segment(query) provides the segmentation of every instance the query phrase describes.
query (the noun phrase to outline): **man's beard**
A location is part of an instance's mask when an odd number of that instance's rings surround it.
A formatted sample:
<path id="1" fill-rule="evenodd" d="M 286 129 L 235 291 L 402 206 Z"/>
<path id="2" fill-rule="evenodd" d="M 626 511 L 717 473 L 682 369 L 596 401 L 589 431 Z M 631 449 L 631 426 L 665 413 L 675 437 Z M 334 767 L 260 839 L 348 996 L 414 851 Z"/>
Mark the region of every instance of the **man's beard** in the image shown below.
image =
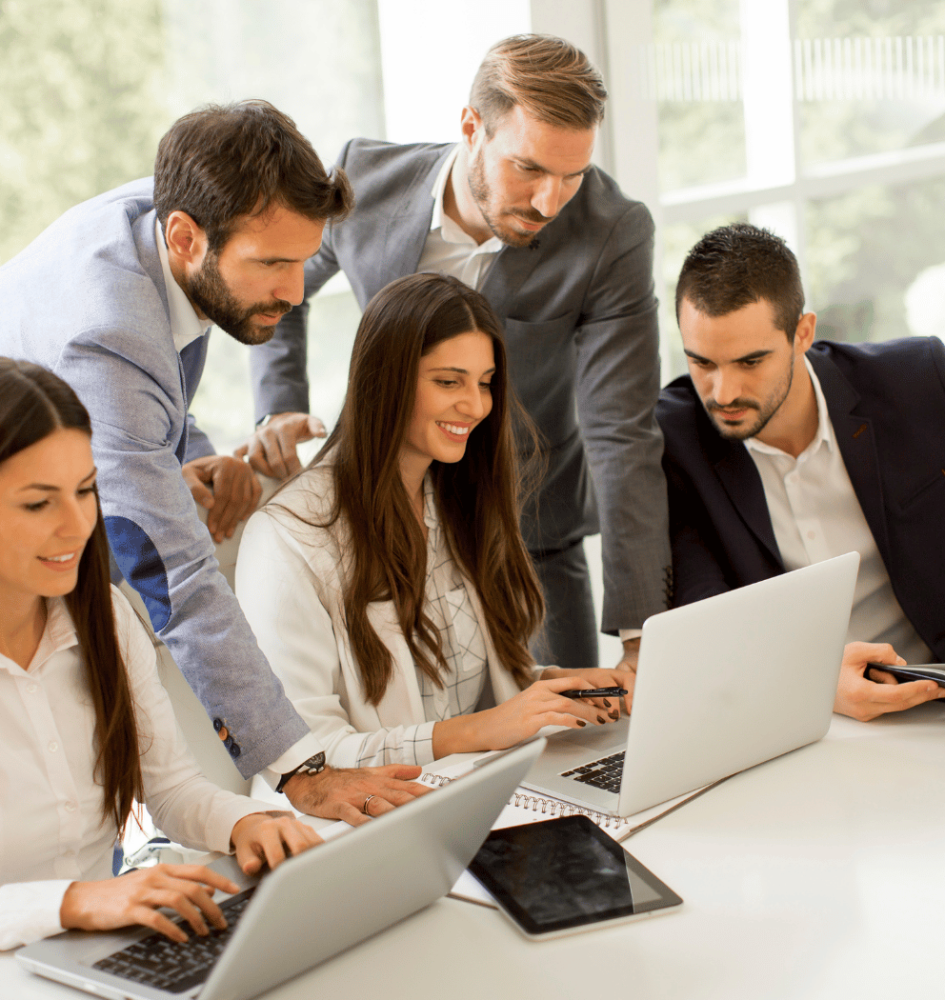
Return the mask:
<path id="1" fill-rule="evenodd" d="M 469 160 L 468 179 L 468 186 L 486 224 L 495 237 L 507 245 L 522 248 L 537 248 L 540 233 L 520 233 L 501 226 L 496 220 L 490 209 L 491 191 L 485 178 L 481 150 Z M 550 221 L 545 217 L 533 209 L 508 213 L 534 223 L 540 223 Z"/>
<path id="2" fill-rule="evenodd" d="M 754 400 L 737 398 L 722 408 L 712 399 L 704 401 L 704 406 L 718 432 L 724 439 L 741 441 L 757 436 L 767 425 L 783 404 L 790 390 L 793 381 L 794 357 L 792 352 L 790 367 L 785 380 L 764 403 L 760 404 Z M 758 410 L 758 415 L 754 424 L 746 428 L 730 428 L 720 424 L 716 415 L 725 410 L 736 410 L 741 408 Z"/>
<path id="3" fill-rule="evenodd" d="M 291 303 L 284 300 L 274 300 L 263 303 L 255 303 L 247 307 L 240 304 L 227 285 L 218 268 L 216 253 L 208 253 L 200 269 L 188 282 L 184 290 L 195 305 L 221 329 L 243 344 L 251 346 L 267 342 L 273 335 L 276 326 L 253 323 L 251 318 L 262 313 L 266 314 L 285 313 L 291 309 Z"/>

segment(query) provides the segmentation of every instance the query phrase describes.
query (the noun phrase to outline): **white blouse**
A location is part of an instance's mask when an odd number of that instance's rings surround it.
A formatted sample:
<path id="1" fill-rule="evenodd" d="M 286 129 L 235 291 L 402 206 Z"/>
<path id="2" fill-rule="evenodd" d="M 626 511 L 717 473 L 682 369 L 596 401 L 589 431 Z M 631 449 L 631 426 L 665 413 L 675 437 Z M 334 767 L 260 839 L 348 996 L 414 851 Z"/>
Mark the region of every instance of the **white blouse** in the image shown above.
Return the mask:
<path id="1" fill-rule="evenodd" d="M 113 820 L 102 821 L 102 790 L 93 777 L 95 712 L 86 684 L 73 623 L 62 599 L 47 599 L 47 626 L 28 670 L 0 654 L 0 949 L 8 949 L 61 931 L 59 913 L 64 893 L 72 881 L 109 879 L 117 832 Z M 137 713 L 146 804 L 157 826 L 173 840 L 198 849 L 228 852 L 232 828 L 241 817 L 271 808 L 266 804 L 220 790 L 201 775 L 177 725 L 169 698 L 159 680 L 153 645 L 124 596 L 112 589 L 118 639 L 128 672 Z"/>
<path id="2" fill-rule="evenodd" d="M 298 519 L 324 524 L 332 509 L 334 487 L 331 466 L 321 464 L 302 474 L 249 520 L 241 541 L 236 576 L 236 593 L 262 650 L 295 706 L 325 749 L 329 764 L 339 767 L 408 763 L 427 764 L 433 760 L 432 733 L 436 721 L 503 702 L 518 692 L 518 686 L 496 657 L 474 587 L 455 564 L 437 520 L 432 490 L 426 488 L 424 520 L 429 529 L 425 591 L 427 612 L 442 634 L 448 670 L 441 690 L 416 668 L 392 601 L 370 603 L 367 618 L 392 654 L 394 673 L 381 702 L 375 707 L 365 699 L 359 667 L 350 644 L 343 602 L 344 582 L 352 551 L 348 531 L 342 519 L 327 528 L 313 527 Z"/>

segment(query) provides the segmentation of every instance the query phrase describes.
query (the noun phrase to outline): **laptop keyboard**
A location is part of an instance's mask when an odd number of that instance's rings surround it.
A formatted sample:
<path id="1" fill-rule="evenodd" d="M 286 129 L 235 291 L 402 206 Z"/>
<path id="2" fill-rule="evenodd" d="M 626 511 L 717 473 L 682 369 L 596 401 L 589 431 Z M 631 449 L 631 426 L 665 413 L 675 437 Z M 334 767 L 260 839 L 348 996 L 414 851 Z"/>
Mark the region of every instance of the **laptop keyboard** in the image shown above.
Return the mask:
<path id="1" fill-rule="evenodd" d="M 621 751 L 612 755 L 590 762 L 572 770 L 560 773 L 562 777 L 570 777 L 574 780 L 610 792 L 619 793 L 624 764 L 625 751 Z"/>
<path id="2" fill-rule="evenodd" d="M 211 928 L 208 937 L 197 936 L 182 920 L 174 921 L 190 934 L 189 941 L 182 943 L 172 941 L 160 933 L 154 933 L 95 963 L 92 968 L 139 983 L 174 993 L 181 993 L 204 981 L 227 944 L 255 888 L 255 886 L 232 897 L 220 905 L 229 926 L 223 930 Z"/>

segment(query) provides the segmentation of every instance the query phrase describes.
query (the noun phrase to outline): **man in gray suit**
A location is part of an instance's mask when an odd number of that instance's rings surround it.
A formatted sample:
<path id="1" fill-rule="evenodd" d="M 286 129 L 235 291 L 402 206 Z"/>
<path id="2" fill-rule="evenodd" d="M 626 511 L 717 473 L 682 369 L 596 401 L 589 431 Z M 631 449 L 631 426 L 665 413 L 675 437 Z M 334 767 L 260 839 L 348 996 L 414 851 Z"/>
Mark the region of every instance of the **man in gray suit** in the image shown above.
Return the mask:
<path id="1" fill-rule="evenodd" d="M 326 220 L 346 214 L 351 192 L 343 173 L 328 176 L 314 150 L 289 118 L 264 101 L 198 110 L 175 123 L 160 143 L 153 176 L 106 193 L 71 209 L 0 270 L 4 314 L 0 326 L 0 353 L 44 365 L 71 384 L 90 413 L 101 504 L 111 550 L 122 574 L 142 596 L 154 626 L 207 711 L 221 740 L 244 777 L 264 771 L 300 810 L 357 823 L 423 793 L 412 768 L 325 769 L 325 754 L 274 676 L 216 562 L 210 536 L 197 516 L 192 494 L 215 514 L 221 506 L 248 515 L 259 496 L 250 469 L 230 456 L 218 456 L 187 414 L 204 366 L 211 322 L 245 345 L 268 339 L 280 315 L 302 299 L 304 261 L 318 250 Z"/>
<path id="2" fill-rule="evenodd" d="M 565 41 L 547 36 L 516 36 L 494 45 L 478 71 L 456 146 L 399 146 L 364 140 L 349 142 L 338 159 L 356 190 L 356 210 L 343 226 L 327 228 L 320 252 L 306 265 L 306 300 L 340 269 L 348 276 L 361 307 L 390 280 L 417 271 L 446 271 L 482 291 L 504 323 L 513 385 L 544 437 L 548 469 L 538 495 L 523 517 L 523 531 L 545 591 L 548 613 L 543 644 L 534 650 L 539 661 L 574 668 L 597 666 L 597 639 L 583 537 L 602 532 L 605 592 L 602 628 L 625 639 L 624 665 L 633 666 L 642 620 L 666 607 L 670 567 L 665 485 L 660 466 L 662 439 L 653 413 L 659 388 L 658 335 L 652 273 L 653 222 L 645 206 L 624 197 L 614 181 L 590 162 L 606 96 L 602 79 L 583 54 Z M 304 304 L 284 317 L 272 341 L 252 351 L 257 414 L 263 424 L 246 446 L 251 465 L 281 477 L 296 469 L 295 442 L 318 434 L 321 425 L 308 415 Z"/>

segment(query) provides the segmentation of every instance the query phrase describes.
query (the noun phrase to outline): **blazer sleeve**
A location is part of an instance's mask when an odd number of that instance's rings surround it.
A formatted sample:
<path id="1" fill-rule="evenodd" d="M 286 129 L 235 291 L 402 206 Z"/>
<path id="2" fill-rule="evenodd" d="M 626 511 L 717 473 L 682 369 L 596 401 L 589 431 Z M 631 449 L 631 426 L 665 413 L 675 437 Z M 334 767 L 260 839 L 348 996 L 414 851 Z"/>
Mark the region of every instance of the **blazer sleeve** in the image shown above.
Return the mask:
<path id="1" fill-rule="evenodd" d="M 353 703 L 366 708 L 360 686 L 350 691 L 342 667 L 338 646 L 345 641 L 335 633 L 344 626 L 334 621 L 319 592 L 337 585 L 330 552 L 302 546 L 291 530 L 265 510 L 253 514 L 242 536 L 236 570 L 236 591 L 260 643 L 300 714 L 324 747 L 329 763 L 338 767 L 362 767 L 396 763 L 425 764 L 432 762 L 432 722 L 380 728 L 368 732 L 360 730 L 348 715 Z M 317 538 L 331 539 L 327 529 L 305 528 Z M 313 563 L 327 562 L 323 572 L 317 572 Z"/>
<path id="2" fill-rule="evenodd" d="M 156 825 L 174 841 L 196 849 L 229 853 L 231 832 L 237 821 L 247 815 L 267 811 L 271 805 L 220 789 L 202 775 L 179 727 L 168 695 L 158 676 L 154 646 L 124 596 L 113 589 L 116 626 L 135 701 L 146 803 Z"/>
<path id="3" fill-rule="evenodd" d="M 198 517 L 194 501 L 182 477 L 169 402 L 158 379 L 119 355 L 106 334 L 75 339 L 63 354 L 60 368 L 89 410 L 93 425 L 93 450 L 100 475 L 102 508 L 110 546 L 119 570 L 143 598 L 156 633 L 166 645 L 212 720 L 219 719 L 230 731 L 227 747 L 242 775 L 251 777 L 307 736 L 308 731 L 270 669 L 233 594 L 218 568 L 210 535 Z"/>
<path id="4" fill-rule="evenodd" d="M 596 263 L 576 341 L 578 413 L 598 503 L 602 540 L 604 595 L 602 630 L 611 633 L 624 628 L 639 628 L 648 616 L 666 609 L 670 561 L 666 485 L 661 466 L 662 436 L 654 415 L 660 384 L 657 308 L 652 275 L 654 225 L 646 207 L 639 203 L 631 204 L 613 228 Z"/>

